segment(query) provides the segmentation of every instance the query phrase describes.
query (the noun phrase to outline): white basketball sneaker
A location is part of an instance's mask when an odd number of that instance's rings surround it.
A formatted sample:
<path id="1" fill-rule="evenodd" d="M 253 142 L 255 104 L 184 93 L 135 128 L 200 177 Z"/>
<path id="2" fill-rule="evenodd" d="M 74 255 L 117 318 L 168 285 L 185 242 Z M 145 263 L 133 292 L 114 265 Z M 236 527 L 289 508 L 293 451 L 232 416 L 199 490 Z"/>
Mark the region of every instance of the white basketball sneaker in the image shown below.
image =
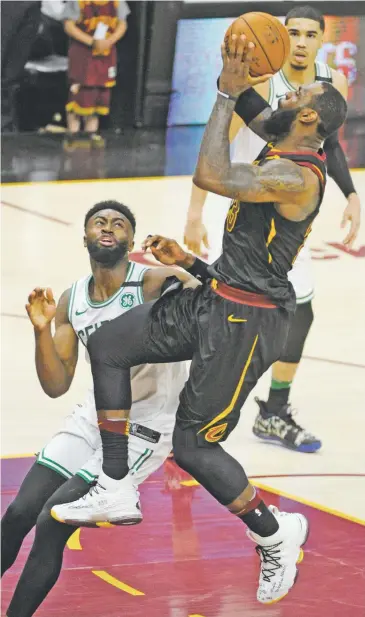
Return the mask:
<path id="1" fill-rule="evenodd" d="M 307 520 L 302 514 L 281 512 L 274 506 L 269 506 L 270 510 L 276 518 L 279 524 L 279 529 L 274 535 L 267 537 L 261 537 L 247 529 L 247 536 L 258 544 L 256 550 L 261 560 L 261 567 L 257 597 L 258 601 L 265 604 L 276 603 L 286 596 L 296 581 L 298 573 L 297 565 L 302 561 L 303 557 L 302 547 L 307 540 L 309 533 L 309 525 Z"/>
<path id="2" fill-rule="evenodd" d="M 50 513 L 54 519 L 60 522 L 76 526 L 93 527 L 107 527 L 111 525 L 131 525 L 141 523 L 143 518 L 139 501 L 139 493 L 129 473 L 121 480 L 113 480 L 101 472 L 97 483 L 91 487 L 86 495 L 75 501 L 68 503 L 53 506 Z"/>

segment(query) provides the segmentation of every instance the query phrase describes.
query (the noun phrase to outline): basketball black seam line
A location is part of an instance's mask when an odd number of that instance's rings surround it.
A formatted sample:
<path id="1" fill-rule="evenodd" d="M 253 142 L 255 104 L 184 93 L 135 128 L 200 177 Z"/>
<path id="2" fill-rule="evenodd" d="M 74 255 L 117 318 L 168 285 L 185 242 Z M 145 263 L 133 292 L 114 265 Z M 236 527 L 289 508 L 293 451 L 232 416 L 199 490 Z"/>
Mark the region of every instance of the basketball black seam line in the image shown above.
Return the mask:
<path id="1" fill-rule="evenodd" d="M 262 45 L 262 43 L 258 36 L 254 31 L 248 22 L 242 16 L 242 18 L 253 34 L 259 43 L 262 50 L 267 59 L 268 63 L 271 68 L 271 69 L 275 74 L 275 70 L 271 63 L 271 62 L 265 50 Z"/>

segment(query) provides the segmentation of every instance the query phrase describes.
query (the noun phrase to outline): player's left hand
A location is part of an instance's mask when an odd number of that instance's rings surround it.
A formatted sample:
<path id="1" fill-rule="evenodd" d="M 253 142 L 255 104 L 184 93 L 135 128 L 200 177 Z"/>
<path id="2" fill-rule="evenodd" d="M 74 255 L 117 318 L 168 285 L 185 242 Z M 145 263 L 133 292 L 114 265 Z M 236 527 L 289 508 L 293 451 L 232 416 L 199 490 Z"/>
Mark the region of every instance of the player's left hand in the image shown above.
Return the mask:
<path id="1" fill-rule="evenodd" d="M 257 77 L 252 77 L 249 73 L 255 46 L 252 42 L 248 42 L 247 38 L 243 35 L 233 35 L 221 45 L 221 52 L 223 64 L 223 68 L 219 80 L 219 89 L 223 92 L 232 96 L 237 97 L 246 90 L 269 79 L 273 76 L 269 74 Z"/>
<path id="2" fill-rule="evenodd" d="M 361 216 L 361 206 L 359 198 L 356 193 L 349 194 L 347 206 L 344 211 L 342 220 L 341 224 L 341 228 L 345 227 L 347 223 L 350 223 L 350 228 L 343 242 L 346 247 L 350 249 L 357 237 L 360 228 Z"/>
<path id="3" fill-rule="evenodd" d="M 184 267 L 184 265 L 189 254 L 174 240 L 160 235 L 153 235 L 146 238 L 142 244 L 142 249 L 145 250 L 150 249 L 154 257 L 161 263 L 165 265 L 175 265 Z"/>

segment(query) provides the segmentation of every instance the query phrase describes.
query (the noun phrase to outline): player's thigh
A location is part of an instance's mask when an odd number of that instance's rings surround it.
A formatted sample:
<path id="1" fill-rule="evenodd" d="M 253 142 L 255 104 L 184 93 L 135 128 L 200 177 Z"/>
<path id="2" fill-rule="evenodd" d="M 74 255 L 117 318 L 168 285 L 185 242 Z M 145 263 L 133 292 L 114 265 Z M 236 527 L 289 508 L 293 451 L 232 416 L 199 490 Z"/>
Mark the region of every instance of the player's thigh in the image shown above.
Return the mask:
<path id="1" fill-rule="evenodd" d="M 165 462 L 172 449 L 172 434 L 164 435 L 162 434 L 157 444 L 151 444 L 135 436 L 129 436 L 129 461 L 130 473 L 133 477 L 136 484 L 138 485 L 142 483 Z"/>
<path id="2" fill-rule="evenodd" d="M 70 415 L 66 420 L 63 430 L 57 433 L 40 452 L 37 460 L 38 464 L 45 466 L 55 471 L 67 479 L 71 478 L 78 470 L 94 453 L 94 449 L 82 433 L 74 417 Z"/>
<path id="3" fill-rule="evenodd" d="M 287 314 L 279 309 L 264 309 L 224 301 L 224 307 L 217 306 L 213 307 L 209 325 L 202 329 L 199 350 L 193 357 L 189 379 L 180 397 L 180 405 L 177 416 L 180 427 L 195 426 L 198 433 L 207 441 L 215 442 L 225 439 L 238 422 L 242 405 L 260 377 L 278 358 L 287 335 L 289 320 Z"/>
<path id="4" fill-rule="evenodd" d="M 193 353 L 192 348 L 196 340 L 196 332 L 194 328 L 194 295 L 197 290 L 188 289 L 181 291 L 168 293 L 157 301 L 141 305 L 116 318 L 105 324 L 90 336 L 88 343 L 88 349 L 93 367 L 103 365 L 116 370 L 147 363 L 165 363 L 171 361 L 181 361 L 191 359 Z"/>

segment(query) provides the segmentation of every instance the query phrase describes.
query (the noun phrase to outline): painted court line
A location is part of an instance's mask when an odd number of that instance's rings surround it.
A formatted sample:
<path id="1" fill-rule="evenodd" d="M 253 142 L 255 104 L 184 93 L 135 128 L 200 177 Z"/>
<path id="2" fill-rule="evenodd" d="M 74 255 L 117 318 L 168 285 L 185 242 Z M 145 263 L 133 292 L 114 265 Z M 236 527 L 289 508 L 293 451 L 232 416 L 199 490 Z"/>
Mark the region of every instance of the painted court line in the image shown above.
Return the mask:
<path id="1" fill-rule="evenodd" d="M 255 487 L 266 491 L 302 504 L 324 512 L 343 519 L 356 523 L 360 525 L 365 526 L 365 520 L 354 517 L 341 512 L 334 509 L 329 508 L 320 504 L 302 498 L 264 484 L 253 481 L 252 483 Z"/>
<path id="2" fill-rule="evenodd" d="M 252 483 L 255 487 L 291 500 L 324 512 L 360 525 L 365 526 L 365 520 L 345 514 L 339 511 L 305 499 L 297 496 L 261 483 L 252 480 Z M 199 484 L 196 480 L 192 479 L 193 480 L 181 481 L 181 485 L 189 487 L 195 486 L 199 486 Z"/>
<path id="3" fill-rule="evenodd" d="M 18 210 L 25 213 L 30 214 L 39 218 L 45 219 L 49 221 L 53 222 L 67 226 L 71 226 L 71 223 L 67 221 L 62 220 L 55 217 L 44 214 L 37 211 L 30 210 L 21 206 L 8 202 L 1 200 L 1 204 L 10 208 Z"/>
<path id="4" fill-rule="evenodd" d="M 67 547 L 71 550 L 82 550 L 82 548 L 80 540 L 80 536 L 81 528 L 78 528 L 70 537 L 67 542 Z"/>
<path id="5" fill-rule="evenodd" d="M 133 596 L 144 596 L 144 593 L 120 581 L 103 570 L 92 570 L 92 573 L 106 582 L 127 593 Z"/>

